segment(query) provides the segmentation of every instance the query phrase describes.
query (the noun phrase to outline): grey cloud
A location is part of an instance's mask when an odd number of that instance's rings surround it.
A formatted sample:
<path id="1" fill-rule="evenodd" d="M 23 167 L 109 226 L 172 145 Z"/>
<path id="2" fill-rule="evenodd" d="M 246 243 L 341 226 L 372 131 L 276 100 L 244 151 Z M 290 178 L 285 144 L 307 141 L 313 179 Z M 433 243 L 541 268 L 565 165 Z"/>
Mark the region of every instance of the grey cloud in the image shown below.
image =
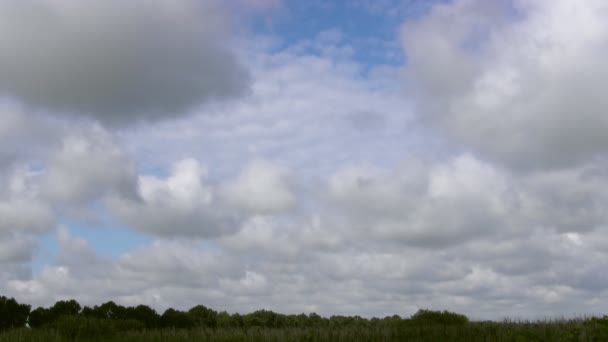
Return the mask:
<path id="1" fill-rule="evenodd" d="M 14 236 L 9 238 L 0 237 L 0 264 L 5 265 L 9 263 L 22 263 L 31 261 L 37 244 L 32 238 Z"/>
<path id="2" fill-rule="evenodd" d="M 200 1 L 180 0 L 168 3 L 164 1 L 89 1 L 85 4 L 77 1 L 56 2 L 48 0 L 18 1 L 2 1 L 0 12 L 0 94 L 17 100 L 32 108 L 43 108 L 54 112 L 91 116 L 107 124 L 117 125 L 175 116 L 210 100 L 233 97 L 243 94 L 248 86 L 248 74 L 237 60 L 229 45 L 232 20 L 219 1 L 211 0 Z"/>
<path id="3" fill-rule="evenodd" d="M 221 238 L 217 241 L 224 249 L 238 253 L 246 253 L 250 251 L 256 251 L 250 255 L 250 259 L 269 259 L 279 258 L 283 260 L 309 260 L 314 257 L 315 253 L 335 252 L 345 247 L 344 237 L 332 230 L 330 225 L 325 224 L 319 217 L 308 219 L 293 220 L 270 216 L 253 216 L 244 221 L 239 231 L 235 234 Z"/>
<path id="4" fill-rule="evenodd" d="M 33 259 L 37 249 L 38 243 L 30 236 L 17 233 L 13 234 L 6 234 L 0 230 L 0 284 L 6 284 L 12 281 L 26 281 L 31 280 L 32 276 L 31 262 Z M 6 286 L 0 285 L 0 291 L 6 290 Z"/>
<path id="5" fill-rule="evenodd" d="M 0 232 L 5 231 L 18 231 L 40 233 L 45 232 L 53 228 L 56 219 L 55 214 L 51 207 L 44 202 L 15 199 L 5 201 L 0 200 L 0 216 L 3 220 L 0 224 Z"/>
<path id="6" fill-rule="evenodd" d="M 586 270 L 580 279 L 578 279 L 578 286 L 583 289 L 592 293 L 597 293 L 602 292 L 608 290 L 608 277 L 604 271 L 607 265 L 605 263 L 600 265 L 596 265 Z"/>
<path id="7" fill-rule="evenodd" d="M 39 176 L 27 167 L 14 167 L 0 171 L 0 211 L 0 234 L 5 233 L 43 233 L 53 228 L 56 222 L 56 216 L 51 203 L 46 202 L 39 196 L 38 183 Z"/>
<path id="8" fill-rule="evenodd" d="M 135 165 L 115 143 L 113 137 L 103 130 L 96 127 L 79 132 L 75 132 L 64 137 L 62 146 L 59 150 L 52 154 L 42 184 L 42 195 L 54 203 L 69 204 L 87 203 L 115 193 L 121 194 L 126 197 L 135 197 L 137 184 Z"/>
<path id="9" fill-rule="evenodd" d="M 421 113 L 423 119 L 455 140 L 493 160 L 518 168 L 537 169 L 574 166 L 604 155 L 608 141 L 604 133 L 608 127 L 605 110 L 608 104 L 600 89 L 605 88 L 606 70 L 605 58 L 608 33 L 605 5 L 602 1 L 581 1 L 573 5 L 570 1 L 540 2 L 515 2 L 512 9 L 501 1 L 462 0 L 436 6 L 429 15 L 405 24 L 402 30 L 403 45 L 407 55 L 406 81 Z M 577 26 L 576 32 L 563 29 L 562 22 Z M 513 11 L 517 11 L 518 19 L 513 19 Z"/>
<path id="10" fill-rule="evenodd" d="M 379 113 L 373 112 L 359 111 L 351 114 L 347 116 L 347 119 L 351 124 L 354 128 L 362 132 L 370 130 L 377 130 L 384 129 L 386 124 L 386 120 L 384 116 Z"/>
<path id="11" fill-rule="evenodd" d="M 527 188 L 530 193 L 523 198 L 522 204 L 530 219 L 540 225 L 554 228 L 562 232 L 575 231 L 586 231 L 605 226 L 608 221 L 607 208 L 608 187 L 606 183 L 606 176 L 601 174 L 592 175 L 599 170 L 606 170 L 608 166 L 604 163 L 596 163 L 577 167 L 555 171 L 532 173 L 526 177 L 522 177 L 522 187 Z"/>
<path id="12" fill-rule="evenodd" d="M 36 160 L 44 160 L 49 152 L 61 143 L 62 136 L 66 133 L 65 123 L 54 119 L 40 113 L 28 112 L 23 107 L 9 101 L 4 101 L 0 100 L 0 169 L 8 167 L 14 164 L 18 164 Z"/>

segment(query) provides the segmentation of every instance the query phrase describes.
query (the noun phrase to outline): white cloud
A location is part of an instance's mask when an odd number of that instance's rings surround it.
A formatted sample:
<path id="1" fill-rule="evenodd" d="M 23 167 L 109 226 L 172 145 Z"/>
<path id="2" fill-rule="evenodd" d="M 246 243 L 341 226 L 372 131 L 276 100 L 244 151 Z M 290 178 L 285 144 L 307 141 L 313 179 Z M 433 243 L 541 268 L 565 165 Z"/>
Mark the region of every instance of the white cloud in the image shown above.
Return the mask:
<path id="1" fill-rule="evenodd" d="M 252 213 L 265 214 L 280 213 L 290 209 L 295 205 L 295 196 L 293 193 L 289 172 L 286 167 L 276 163 L 262 160 L 255 160 L 246 165 L 236 180 L 225 185 L 220 191 L 228 204 Z"/>
<path id="2" fill-rule="evenodd" d="M 331 177 L 328 186 L 330 201 L 339 208 L 338 212 L 348 230 L 372 237 L 401 241 L 410 245 L 421 246 L 451 244 L 508 229 L 511 222 L 510 214 L 514 204 L 509 196 L 509 185 L 503 175 L 491 166 L 483 163 L 471 156 L 464 155 L 443 163 L 427 165 L 416 161 L 404 164 L 401 168 L 392 171 L 352 168 L 339 171 Z"/>
<path id="3" fill-rule="evenodd" d="M 405 24 L 402 30 L 404 47 L 407 55 L 406 80 L 424 118 L 454 139 L 492 159 L 520 168 L 569 167 L 605 155 L 607 120 L 605 109 L 608 104 L 601 91 L 605 86 L 605 58 L 608 33 L 606 4 L 602 1 L 515 1 L 510 7 L 506 2 L 491 1 L 460 0 L 434 7 L 429 15 Z"/>
<path id="4" fill-rule="evenodd" d="M 164 179 L 153 176 L 139 176 L 138 199 L 113 196 L 107 200 L 110 209 L 117 217 L 138 230 L 163 236 L 196 236 L 210 238 L 232 232 L 238 229 L 239 222 L 237 214 L 231 208 L 227 208 L 218 201 L 216 192 L 214 188 L 204 183 L 208 172 L 194 159 L 184 159 L 174 164 L 171 171 L 171 175 Z"/>
<path id="5" fill-rule="evenodd" d="M 54 228 L 56 218 L 55 213 L 51 205 L 40 198 L 37 183 L 38 175 L 25 166 L 20 167 L 14 167 L 0 172 L 0 176 L 4 179 L 0 179 L 0 235 L 13 232 L 24 233 L 42 233 Z"/>

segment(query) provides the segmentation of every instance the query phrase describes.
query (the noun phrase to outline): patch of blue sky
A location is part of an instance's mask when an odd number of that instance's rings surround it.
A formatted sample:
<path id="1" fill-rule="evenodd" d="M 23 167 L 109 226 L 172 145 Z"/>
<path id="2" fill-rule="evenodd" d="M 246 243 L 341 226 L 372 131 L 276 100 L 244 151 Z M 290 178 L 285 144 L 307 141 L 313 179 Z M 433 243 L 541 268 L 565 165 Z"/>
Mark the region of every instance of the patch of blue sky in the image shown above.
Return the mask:
<path id="1" fill-rule="evenodd" d="M 71 236 L 85 239 L 88 243 L 90 247 L 97 255 L 114 258 L 122 255 L 136 248 L 150 244 L 154 239 L 148 235 L 142 234 L 127 227 L 117 224 L 109 224 L 102 226 L 91 226 L 74 222 L 65 222 L 64 225 L 69 229 Z"/>
<path id="2" fill-rule="evenodd" d="M 281 42 L 276 49 L 284 48 L 300 42 L 323 39 L 323 33 L 340 33 L 334 36 L 335 40 L 327 43 L 351 48 L 353 60 L 363 65 L 366 70 L 379 65 L 399 66 L 404 64 L 404 55 L 399 43 L 399 30 L 404 21 L 416 18 L 426 13 L 435 4 L 446 0 L 429 1 L 425 0 L 337 0 L 331 1 L 313 0 L 309 1 L 285 0 L 286 12 L 271 22 L 265 21 L 256 22 L 256 31 L 274 36 L 278 36 Z M 322 53 L 312 44 L 306 52 L 312 54 Z"/>
<path id="3" fill-rule="evenodd" d="M 39 247 L 36 251 L 33 257 L 32 264 L 31 262 L 32 272 L 35 274 L 39 273 L 41 269 L 45 266 L 50 264 L 58 255 L 59 251 L 59 247 L 55 231 L 52 231 L 38 237 L 38 241 Z"/>
<path id="4" fill-rule="evenodd" d="M 94 222 L 81 222 L 76 220 L 64 218 L 60 220 L 59 224 L 67 228 L 72 237 L 86 240 L 90 248 L 98 255 L 104 257 L 115 258 L 128 252 L 138 247 L 148 245 L 153 241 L 153 237 L 140 233 L 122 225 L 109 218 L 110 216 L 102 210 L 93 206 L 93 210 L 99 215 Z M 43 235 L 38 238 L 39 248 L 32 261 L 32 269 L 34 273 L 38 273 L 45 265 L 51 264 L 60 254 L 60 247 L 56 232 L 52 231 Z"/>

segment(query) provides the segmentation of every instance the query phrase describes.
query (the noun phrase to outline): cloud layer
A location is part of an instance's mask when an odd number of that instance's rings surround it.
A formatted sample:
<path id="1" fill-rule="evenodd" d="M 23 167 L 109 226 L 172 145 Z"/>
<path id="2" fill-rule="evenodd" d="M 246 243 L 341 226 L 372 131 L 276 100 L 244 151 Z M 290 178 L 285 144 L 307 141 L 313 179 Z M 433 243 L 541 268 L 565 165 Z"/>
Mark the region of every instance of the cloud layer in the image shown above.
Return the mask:
<path id="1" fill-rule="evenodd" d="M 603 274 L 607 258 L 608 172 L 605 101 L 600 92 L 605 81 L 603 55 L 608 35 L 605 5 L 599 1 L 488 1 L 458 0 L 437 4 L 404 21 L 398 38 L 406 56 L 404 66 L 379 65 L 357 59 L 355 37 L 334 27 L 302 40 L 283 41 L 282 32 L 248 32 L 251 41 L 234 41 L 233 9 L 258 14 L 272 27 L 268 12 L 289 3 L 240 0 L 229 5 L 213 1 L 137 1 L 132 4 L 95 1 L 85 6 L 75 1 L 33 0 L 0 4 L 0 75 L 0 126 L 0 292 L 38 306 L 73 297 L 88 305 L 110 300 L 130 305 L 144 303 L 161 310 L 171 306 L 185 309 L 198 302 L 217 309 L 244 312 L 265 308 L 288 313 L 317 312 L 323 314 L 410 315 L 420 308 L 447 309 L 465 313 L 476 319 L 527 318 L 607 312 L 608 279 Z M 359 11 L 372 11 L 374 18 L 394 7 L 389 2 L 370 7 L 361 1 Z M 198 106 L 217 98 L 224 98 L 222 106 Z"/>

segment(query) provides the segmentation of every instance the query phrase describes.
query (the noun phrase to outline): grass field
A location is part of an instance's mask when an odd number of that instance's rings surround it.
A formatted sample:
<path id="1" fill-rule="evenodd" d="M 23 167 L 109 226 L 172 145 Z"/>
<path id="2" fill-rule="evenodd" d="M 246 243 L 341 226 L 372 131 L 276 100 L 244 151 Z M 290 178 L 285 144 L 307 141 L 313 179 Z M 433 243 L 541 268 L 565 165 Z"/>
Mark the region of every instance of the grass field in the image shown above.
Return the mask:
<path id="1" fill-rule="evenodd" d="M 120 333 L 101 333 L 96 336 L 72 331 L 68 333 L 51 328 L 45 329 L 15 329 L 0 334 L 0 342 L 37 341 L 176 341 L 464 341 L 608 341 L 608 319 L 585 319 L 527 322 L 472 322 L 462 325 L 424 324 L 420 325 L 403 323 L 392 327 L 358 327 L 336 328 L 321 327 L 303 328 L 265 328 L 261 327 L 218 329 L 201 328 L 189 329 L 167 329 L 127 331 Z"/>

